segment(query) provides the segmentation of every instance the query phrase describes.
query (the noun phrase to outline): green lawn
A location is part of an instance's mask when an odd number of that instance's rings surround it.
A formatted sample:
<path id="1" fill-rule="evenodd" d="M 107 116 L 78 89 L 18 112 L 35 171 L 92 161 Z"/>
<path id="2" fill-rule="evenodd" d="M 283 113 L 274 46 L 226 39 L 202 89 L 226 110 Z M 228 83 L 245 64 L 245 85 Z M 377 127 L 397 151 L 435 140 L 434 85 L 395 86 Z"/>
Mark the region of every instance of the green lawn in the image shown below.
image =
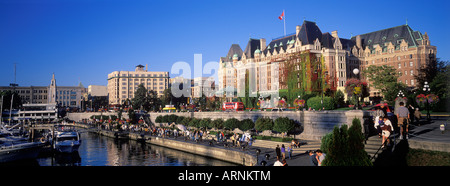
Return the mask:
<path id="1" fill-rule="evenodd" d="M 407 158 L 407 162 L 408 166 L 450 166 L 450 153 L 446 152 L 433 151 L 425 150 L 413 149 L 409 149 L 409 151 L 406 158 Z"/>

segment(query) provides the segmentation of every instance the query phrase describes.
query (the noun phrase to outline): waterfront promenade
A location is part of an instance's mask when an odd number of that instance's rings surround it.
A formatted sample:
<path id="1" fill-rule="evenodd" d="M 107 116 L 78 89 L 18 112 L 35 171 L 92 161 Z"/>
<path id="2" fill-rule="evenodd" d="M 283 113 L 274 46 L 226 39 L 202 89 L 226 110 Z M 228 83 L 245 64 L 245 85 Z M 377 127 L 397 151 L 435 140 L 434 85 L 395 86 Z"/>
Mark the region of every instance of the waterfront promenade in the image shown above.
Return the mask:
<path id="1" fill-rule="evenodd" d="M 209 135 L 204 136 L 203 140 L 197 142 L 183 137 L 174 138 L 173 136 L 168 136 L 163 138 L 153 135 L 135 132 L 120 132 L 126 138 L 138 140 L 144 140 L 148 143 L 157 139 L 172 143 L 173 144 L 180 144 L 180 146 L 194 146 L 191 148 L 198 148 L 203 146 L 207 151 L 193 151 L 180 149 L 180 148 L 161 145 L 162 146 L 196 154 L 198 155 L 207 156 L 214 158 L 239 164 L 243 163 L 239 157 L 246 155 L 255 158 L 249 162 L 249 157 L 244 165 L 251 166 L 260 166 L 261 161 L 263 160 L 267 162 L 267 166 L 272 166 L 276 159 L 275 148 L 277 144 L 281 147 L 283 143 L 287 148 L 290 144 L 290 142 L 278 142 L 266 140 L 254 140 L 252 146 L 242 149 L 241 147 L 233 146 L 224 147 L 224 142 L 214 142 L 210 144 L 211 139 L 215 138 L 215 136 Z M 439 125 L 447 123 L 445 119 L 437 119 L 429 123 L 421 126 L 411 125 L 410 128 L 410 132 L 409 147 L 414 149 L 433 150 L 437 151 L 450 152 L 450 126 L 445 126 L 445 130 L 442 132 Z M 288 165 L 293 166 L 311 166 L 309 156 L 305 151 L 312 150 L 316 150 L 320 148 L 320 140 L 300 140 L 301 144 L 300 148 L 294 148 L 292 155 L 292 159 L 286 158 Z M 116 137 L 120 133 L 107 130 L 100 130 L 92 126 L 89 130 L 92 132 L 96 132 L 105 134 L 109 133 L 110 137 Z M 234 152 L 235 156 L 220 157 L 210 153 L 213 151 L 222 151 L 225 153 Z M 271 155 L 267 161 L 265 156 L 266 154 Z M 257 156 L 256 150 L 260 149 L 260 154 Z M 232 144 L 229 139 L 226 144 Z M 237 160 L 231 160 L 228 158 L 233 158 Z M 256 165 L 256 158 L 258 162 Z M 87 125 L 82 127 L 88 127 Z"/>
<path id="2" fill-rule="evenodd" d="M 136 132 L 115 132 L 108 130 L 91 129 L 91 132 L 94 132 L 111 137 L 126 138 L 127 136 L 131 139 L 144 141 L 148 143 L 178 150 L 209 157 L 247 166 L 260 166 L 263 160 L 267 162 L 266 166 L 272 166 L 276 159 L 275 147 L 279 144 L 280 148 L 283 143 L 287 148 L 290 144 L 290 142 L 277 142 L 265 140 L 254 140 L 252 146 L 245 145 L 245 148 L 237 146 L 232 146 L 232 142 L 229 139 L 225 142 L 212 141 L 213 137 L 209 135 L 198 141 L 194 141 L 183 136 L 176 137 L 168 136 L 163 137 L 156 135 L 145 134 Z M 302 145 L 298 148 L 294 148 L 292 155 L 292 159 L 287 159 L 288 165 L 306 166 L 310 165 L 309 156 L 304 153 L 308 150 L 316 150 L 320 148 L 320 141 L 307 141 L 301 140 Z M 257 158 L 257 149 L 259 149 L 260 153 Z M 266 159 L 266 154 L 268 154 L 270 158 Z"/>

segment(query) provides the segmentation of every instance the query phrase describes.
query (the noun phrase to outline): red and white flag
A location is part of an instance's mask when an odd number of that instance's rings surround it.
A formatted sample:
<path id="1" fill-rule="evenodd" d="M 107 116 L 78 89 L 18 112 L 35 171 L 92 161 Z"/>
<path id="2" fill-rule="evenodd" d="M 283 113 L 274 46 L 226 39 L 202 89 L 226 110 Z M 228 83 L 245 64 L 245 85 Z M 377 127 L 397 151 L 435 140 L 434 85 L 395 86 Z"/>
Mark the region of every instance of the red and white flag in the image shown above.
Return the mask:
<path id="1" fill-rule="evenodd" d="M 284 14 L 284 9 L 282 13 L 278 18 L 281 20 L 283 20 Z"/>

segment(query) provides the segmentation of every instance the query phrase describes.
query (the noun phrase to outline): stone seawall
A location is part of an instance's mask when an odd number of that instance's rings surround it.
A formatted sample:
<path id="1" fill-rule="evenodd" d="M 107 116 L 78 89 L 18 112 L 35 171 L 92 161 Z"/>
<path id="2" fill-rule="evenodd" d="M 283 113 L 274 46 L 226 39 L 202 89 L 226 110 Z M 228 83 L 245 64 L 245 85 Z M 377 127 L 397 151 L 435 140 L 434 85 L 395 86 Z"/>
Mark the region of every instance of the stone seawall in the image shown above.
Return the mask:
<path id="1" fill-rule="evenodd" d="M 235 118 L 239 120 L 247 119 L 251 119 L 254 121 L 261 117 L 268 117 L 274 120 L 279 117 L 287 117 L 295 121 L 300 124 L 301 131 L 300 135 L 294 136 L 297 138 L 309 140 L 320 140 L 325 135 L 333 130 L 334 126 L 340 126 L 343 124 L 351 125 L 353 118 L 359 118 L 362 125 L 363 133 L 366 132 L 364 126 L 369 124 L 367 120 L 370 116 L 371 111 L 353 110 L 349 111 L 288 111 L 280 112 L 262 111 L 240 112 L 194 112 L 172 113 L 149 113 L 151 121 L 154 123 L 157 116 L 173 114 L 180 116 L 200 118 L 207 118 L 216 119 L 221 118 L 225 120 L 231 118 Z M 68 116 L 70 120 L 79 121 L 82 119 L 87 119 L 92 115 L 100 115 L 100 113 L 69 113 Z M 116 115 L 116 113 L 103 113 L 103 115 Z M 126 113 L 122 116 L 127 117 Z"/>
<path id="2" fill-rule="evenodd" d="M 257 161 L 255 156 L 239 150 L 226 149 L 226 148 L 214 146 L 210 146 L 189 142 L 185 142 L 176 140 L 161 138 L 152 136 L 145 140 L 146 144 L 147 143 L 170 148 L 186 152 L 208 157 L 230 162 L 247 166 L 253 166 L 257 164 Z"/>
<path id="3" fill-rule="evenodd" d="M 343 124 L 351 125 L 353 118 L 359 118 L 361 122 L 363 131 L 364 134 L 364 124 L 369 124 L 363 122 L 370 117 L 371 111 L 352 110 L 350 111 L 295 111 L 275 112 L 265 111 L 243 112 L 206 112 L 162 113 L 150 113 L 150 120 L 155 123 L 156 116 L 174 114 L 178 116 L 201 118 L 199 119 L 206 118 L 216 119 L 221 118 L 225 120 L 231 118 L 235 118 L 239 120 L 247 119 L 251 119 L 255 122 L 259 117 L 268 117 L 274 120 L 279 117 L 286 117 L 291 119 L 300 124 L 302 129 L 301 134 L 294 136 L 297 138 L 311 140 L 320 140 L 325 135 L 333 130 L 334 126 L 340 126 Z"/>

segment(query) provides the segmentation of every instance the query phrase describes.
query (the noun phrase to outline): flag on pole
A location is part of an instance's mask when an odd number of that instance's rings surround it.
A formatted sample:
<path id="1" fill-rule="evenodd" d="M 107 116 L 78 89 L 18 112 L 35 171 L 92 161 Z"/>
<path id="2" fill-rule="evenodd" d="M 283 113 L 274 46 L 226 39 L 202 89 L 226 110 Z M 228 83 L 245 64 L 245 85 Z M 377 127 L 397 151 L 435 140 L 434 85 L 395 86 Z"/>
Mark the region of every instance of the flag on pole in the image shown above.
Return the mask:
<path id="1" fill-rule="evenodd" d="M 283 20 L 284 14 L 284 9 L 282 13 L 278 18 L 281 20 Z"/>
<path id="2" fill-rule="evenodd" d="M 278 16 L 279 20 L 283 20 L 284 24 L 284 36 L 286 36 L 286 32 L 285 17 L 285 13 L 284 9 L 282 13 L 279 17 Z"/>

